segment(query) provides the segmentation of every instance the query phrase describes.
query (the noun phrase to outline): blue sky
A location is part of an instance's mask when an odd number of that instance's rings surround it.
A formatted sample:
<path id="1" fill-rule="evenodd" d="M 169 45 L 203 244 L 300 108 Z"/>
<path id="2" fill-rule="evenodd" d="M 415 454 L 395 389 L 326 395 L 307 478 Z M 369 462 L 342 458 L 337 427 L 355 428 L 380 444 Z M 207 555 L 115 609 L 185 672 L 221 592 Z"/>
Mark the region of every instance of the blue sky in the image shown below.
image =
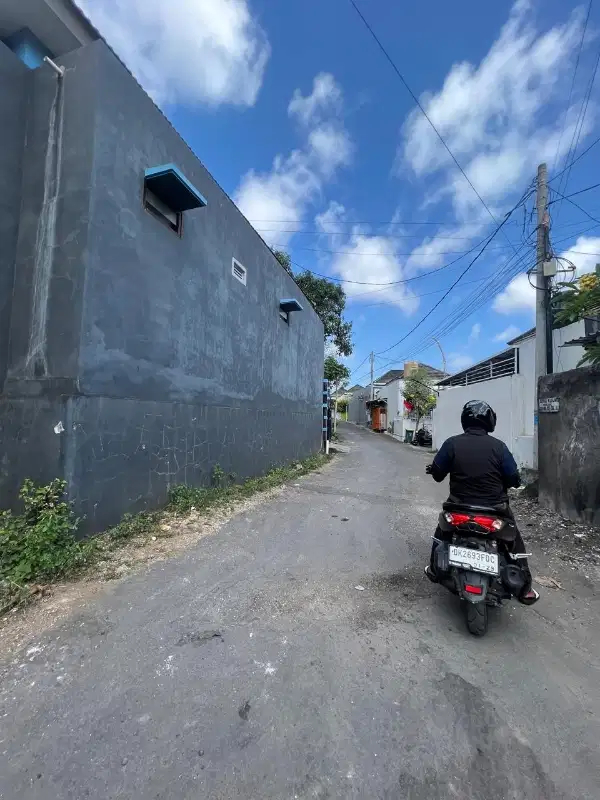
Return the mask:
<path id="1" fill-rule="evenodd" d="M 454 371 L 503 348 L 505 341 L 533 324 L 534 295 L 525 272 L 534 262 L 534 224 L 529 221 L 533 197 L 520 207 L 439 307 L 411 335 L 405 336 L 439 300 L 477 253 L 463 255 L 493 232 L 494 223 L 347 0 L 179 0 L 176 12 L 161 0 L 84 0 L 80 3 L 219 182 L 269 243 L 288 249 L 295 264 L 343 281 L 348 297 L 347 315 L 354 325 L 353 382 L 369 380 L 364 360 L 373 348 L 379 373 L 413 358 L 441 367 L 441 355 L 431 336 L 439 337 L 450 368 Z M 483 4 L 480 0 L 415 3 L 356 1 L 496 220 L 500 221 L 533 182 L 539 161 L 547 160 L 551 178 L 564 168 L 572 143 L 578 156 L 598 135 L 597 88 L 593 89 L 584 118 L 580 113 L 600 48 L 600 8 L 593 8 L 583 36 L 589 1 L 527 0 Z M 566 201 L 552 204 L 552 246 L 584 273 L 600 260 L 600 226 Z M 550 186 L 567 195 L 599 181 L 600 143 Z M 600 189 L 575 198 L 587 212 L 600 216 Z"/>

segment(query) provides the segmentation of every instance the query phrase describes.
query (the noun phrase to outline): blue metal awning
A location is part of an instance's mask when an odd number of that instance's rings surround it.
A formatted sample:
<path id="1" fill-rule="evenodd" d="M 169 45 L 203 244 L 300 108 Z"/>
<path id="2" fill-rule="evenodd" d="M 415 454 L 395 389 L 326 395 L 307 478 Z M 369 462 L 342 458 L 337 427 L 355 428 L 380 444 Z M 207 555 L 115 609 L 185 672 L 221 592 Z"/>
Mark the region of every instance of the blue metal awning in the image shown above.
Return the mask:
<path id="1" fill-rule="evenodd" d="M 206 206 L 207 202 L 202 195 L 181 172 L 174 164 L 169 164 L 146 169 L 145 174 L 145 184 L 147 188 L 171 209 L 176 212 L 181 212 Z"/>
<path id="2" fill-rule="evenodd" d="M 280 310 L 287 313 L 295 311 L 302 311 L 303 309 L 302 305 L 295 299 L 284 299 L 280 300 Z"/>

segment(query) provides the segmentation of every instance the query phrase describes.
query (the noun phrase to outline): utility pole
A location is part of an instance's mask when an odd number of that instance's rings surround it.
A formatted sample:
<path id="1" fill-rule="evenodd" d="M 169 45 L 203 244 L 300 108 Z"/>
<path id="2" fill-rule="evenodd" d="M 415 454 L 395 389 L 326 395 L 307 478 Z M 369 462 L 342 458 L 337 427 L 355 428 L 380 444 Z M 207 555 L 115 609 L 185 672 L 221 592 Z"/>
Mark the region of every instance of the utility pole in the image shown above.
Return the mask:
<path id="1" fill-rule="evenodd" d="M 538 386 L 540 378 L 552 371 L 552 321 L 550 303 L 549 280 L 544 273 L 544 264 L 547 259 L 548 235 L 549 220 L 548 209 L 547 164 L 539 164 L 537 176 L 537 198 L 536 202 L 537 216 L 537 236 L 535 281 L 536 291 L 536 318 L 534 416 L 533 458 L 534 462 L 534 468 L 538 469 L 538 433 L 539 429 L 538 420 L 539 407 L 538 402 Z"/>
<path id="2" fill-rule="evenodd" d="M 374 352 L 371 352 L 370 357 L 370 399 L 373 400 L 374 398 Z"/>

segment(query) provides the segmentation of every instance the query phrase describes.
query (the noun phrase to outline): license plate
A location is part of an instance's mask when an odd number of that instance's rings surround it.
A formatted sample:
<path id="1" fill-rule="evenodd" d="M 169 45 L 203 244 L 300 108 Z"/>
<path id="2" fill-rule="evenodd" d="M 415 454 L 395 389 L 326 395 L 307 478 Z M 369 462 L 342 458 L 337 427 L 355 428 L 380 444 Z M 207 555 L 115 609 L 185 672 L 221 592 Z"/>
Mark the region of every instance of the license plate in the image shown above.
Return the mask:
<path id="1" fill-rule="evenodd" d="M 479 572 L 498 575 L 499 571 L 499 563 L 497 554 L 473 549 L 460 546 L 450 546 L 449 551 L 449 561 L 450 565 L 460 567 Z"/>

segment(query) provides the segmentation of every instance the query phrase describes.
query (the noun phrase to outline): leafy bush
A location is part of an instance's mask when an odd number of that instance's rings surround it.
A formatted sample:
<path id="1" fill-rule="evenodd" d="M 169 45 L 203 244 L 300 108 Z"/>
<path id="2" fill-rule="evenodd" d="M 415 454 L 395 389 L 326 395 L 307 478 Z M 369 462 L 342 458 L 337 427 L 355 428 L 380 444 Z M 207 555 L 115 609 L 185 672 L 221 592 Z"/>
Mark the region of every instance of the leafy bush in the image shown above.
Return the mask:
<path id="1" fill-rule="evenodd" d="M 22 514 L 14 514 L 9 511 L 0 512 L 0 605 L 10 606 L 28 594 L 27 585 L 55 580 L 84 567 L 91 557 L 95 545 L 93 541 L 78 541 L 75 536 L 79 521 L 73 515 L 71 507 L 64 499 L 66 485 L 64 481 L 56 479 L 46 486 L 36 487 L 31 480 L 24 481 L 20 494 L 24 509 Z"/>
<path id="2" fill-rule="evenodd" d="M 24 512 L 18 516 L 6 511 L 0 515 L 0 578 L 20 583 L 49 580 L 60 576 L 73 564 L 73 559 L 79 557 L 80 543 L 73 537 L 79 523 L 73 516 L 69 504 L 64 501 L 65 482 L 57 479 L 47 486 L 38 488 L 29 480 L 25 480 L 19 495 L 24 505 Z"/>
<path id="3" fill-rule="evenodd" d="M 161 517 L 161 513 L 144 511 L 134 515 L 128 513 L 123 516 L 121 522 L 108 531 L 107 534 L 113 542 L 121 542 L 136 537 L 148 536 L 154 531 Z"/>

